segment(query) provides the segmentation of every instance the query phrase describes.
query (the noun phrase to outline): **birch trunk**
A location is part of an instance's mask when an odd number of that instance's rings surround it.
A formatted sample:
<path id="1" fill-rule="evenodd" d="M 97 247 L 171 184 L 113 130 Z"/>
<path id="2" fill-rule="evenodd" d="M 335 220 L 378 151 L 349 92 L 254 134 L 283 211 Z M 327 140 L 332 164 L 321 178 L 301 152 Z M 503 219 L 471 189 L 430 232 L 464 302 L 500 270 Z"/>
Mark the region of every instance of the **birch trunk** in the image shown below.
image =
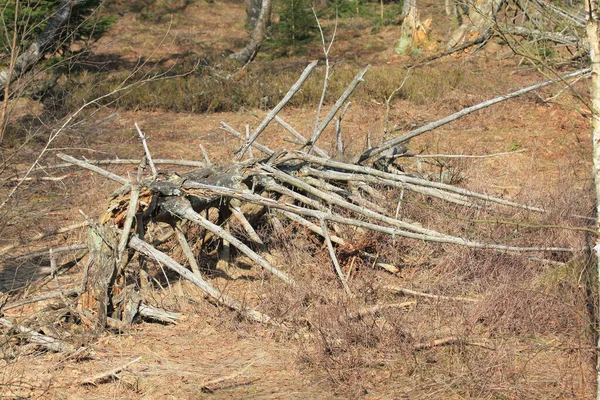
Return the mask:
<path id="1" fill-rule="evenodd" d="M 258 52 L 265 38 L 270 19 L 271 7 L 271 0 L 263 0 L 259 15 L 252 34 L 250 43 L 241 51 L 230 56 L 234 58 L 244 65 L 252 61 Z"/>
<path id="2" fill-rule="evenodd" d="M 591 98 L 593 139 L 593 170 L 596 196 L 597 218 L 597 227 L 600 231 L 600 34 L 600 20 L 598 14 L 598 7 L 596 3 L 591 0 L 586 0 L 586 6 L 588 13 L 586 28 L 587 38 L 589 45 L 592 74 L 590 92 Z M 597 384 L 596 395 L 597 400 L 600 400 L 600 358 L 597 353 L 597 375 L 596 384 Z M 600 240 L 598 235 L 595 249 L 597 257 L 598 279 L 600 288 Z M 600 334 L 598 337 L 598 343 L 596 351 L 600 348 Z"/>
<path id="3" fill-rule="evenodd" d="M 29 48 L 18 57 L 13 68 L 6 68 L 0 72 L 0 92 L 4 92 L 6 86 L 13 82 L 32 68 L 42 59 L 46 52 L 55 47 L 59 32 L 68 20 L 71 14 L 72 8 L 82 0 L 61 0 L 59 7 L 55 14 L 50 17 L 45 28 L 41 34 L 36 38 L 35 42 L 31 44 Z"/>

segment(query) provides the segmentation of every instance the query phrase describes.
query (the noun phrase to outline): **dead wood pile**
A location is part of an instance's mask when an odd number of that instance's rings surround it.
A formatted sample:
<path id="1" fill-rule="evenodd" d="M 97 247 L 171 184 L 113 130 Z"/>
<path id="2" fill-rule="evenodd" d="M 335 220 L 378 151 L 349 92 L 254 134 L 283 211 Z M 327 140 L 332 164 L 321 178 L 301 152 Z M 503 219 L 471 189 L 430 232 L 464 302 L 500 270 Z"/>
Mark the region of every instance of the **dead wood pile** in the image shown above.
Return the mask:
<path id="1" fill-rule="evenodd" d="M 291 286 L 297 285 L 293 276 L 272 257 L 258 229 L 266 221 L 276 228 L 284 222 L 296 224 L 320 237 L 327 248 L 342 291 L 352 297 L 352 289 L 340 267 L 336 254 L 341 249 L 352 250 L 365 257 L 371 257 L 384 268 L 394 268 L 354 245 L 350 239 L 352 232 L 374 232 L 421 241 L 449 244 L 514 253 L 572 252 L 568 247 L 518 247 L 457 237 L 413 222 L 407 217 L 399 218 L 399 210 L 406 190 L 460 206 L 486 210 L 514 207 L 536 212 L 545 212 L 540 208 L 486 195 L 405 173 L 396 163 L 407 154 L 407 140 L 473 111 L 515 96 L 511 94 L 470 108 L 365 151 L 355 162 L 344 155 L 341 137 L 341 124 L 348 98 L 367 70 L 362 70 L 316 129 L 309 140 L 276 115 L 300 87 L 316 63 L 312 63 L 286 96 L 252 133 L 243 135 L 223 122 L 221 127 L 244 142 L 229 164 L 212 165 L 206 154 L 203 162 L 181 161 L 183 165 L 200 165 L 197 169 L 183 173 L 158 173 L 142 131 L 138 129 L 146 153 L 136 177 L 124 178 L 98 167 L 95 162 L 79 160 L 64 154 L 58 156 L 64 161 L 96 172 L 123 185 L 110 196 L 108 209 L 96 222 L 86 217 L 88 225 L 87 260 L 78 286 L 2 304 L 1 310 L 6 311 L 24 304 L 56 298 L 62 299 L 66 312 L 77 316 L 76 320 L 91 328 L 124 330 L 139 317 L 169 323 L 177 322 L 179 315 L 145 304 L 141 293 L 149 284 L 148 265 L 154 263 L 167 268 L 202 289 L 213 301 L 236 311 L 250 320 L 284 326 L 286 321 L 276 320 L 249 305 L 218 290 L 203 273 L 204 266 L 198 265 L 198 251 L 208 242 L 217 243 L 220 263 L 229 263 L 233 255 L 244 257 L 267 273 Z M 72 345 L 1 318 L 0 325 L 31 342 L 53 351 L 73 350 Z M 267 125 L 274 120 L 295 136 L 297 150 L 271 149 L 257 140 Z M 316 145 L 319 136 L 334 119 L 337 127 L 339 157 L 332 158 Z M 159 249 L 159 245 L 174 236 L 180 254 L 184 254 L 188 265 L 178 262 L 174 255 Z M 158 238 L 157 226 L 171 226 L 166 237 Z M 517 91 L 519 95 L 550 83 L 546 83 Z M 53 277 L 61 269 L 53 263 Z M 148 168 L 151 176 L 143 177 Z"/>

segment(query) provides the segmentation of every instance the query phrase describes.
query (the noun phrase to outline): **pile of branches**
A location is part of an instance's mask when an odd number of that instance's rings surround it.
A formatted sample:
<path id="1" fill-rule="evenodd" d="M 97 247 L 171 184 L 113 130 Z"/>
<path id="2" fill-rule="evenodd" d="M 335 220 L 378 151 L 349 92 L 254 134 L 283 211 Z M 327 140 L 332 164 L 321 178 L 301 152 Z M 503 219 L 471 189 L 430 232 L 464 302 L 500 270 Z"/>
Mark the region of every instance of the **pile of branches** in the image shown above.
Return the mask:
<path id="1" fill-rule="evenodd" d="M 546 82 L 469 108 L 368 149 L 355 160 L 348 161 L 349 157 L 331 157 L 316 145 L 320 135 L 335 117 L 339 156 L 344 154 L 341 136 L 341 124 L 351 93 L 361 81 L 366 69 L 360 72 L 309 138 L 304 137 L 277 115 L 286 103 L 300 87 L 317 62 L 311 64 L 281 102 L 269 113 L 253 133 L 242 134 L 224 122 L 222 128 L 244 142 L 230 163 L 212 164 L 204 149 L 204 161 L 153 160 L 144 135 L 136 124 L 145 152 L 136 177 L 124 178 L 97 166 L 109 163 L 80 160 L 64 154 L 58 156 L 66 162 L 95 172 L 122 185 L 110 198 L 106 212 L 96 221 L 84 215 L 89 230 L 87 248 L 89 252 L 80 284 L 75 289 L 63 290 L 2 305 L 2 312 L 26 303 L 60 297 L 70 312 L 91 327 L 125 330 L 139 317 L 169 323 L 175 322 L 180 315 L 145 304 L 141 292 L 148 284 L 148 267 L 152 262 L 169 269 L 200 288 L 216 303 L 224 305 L 250 320 L 282 326 L 287 321 L 274 319 L 249 305 L 218 290 L 202 272 L 196 243 L 218 242 L 218 259 L 227 263 L 233 255 L 244 256 L 266 273 L 292 287 L 296 285 L 294 277 L 278 266 L 258 228 L 265 220 L 276 227 L 286 223 L 296 224 L 320 237 L 328 249 L 332 266 L 339 279 L 339 288 L 352 297 L 352 288 L 341 269 L 337 256 L 339 249 L 351 250 L 372 258 L 384 268 L 394 268 L 359 248 L 354 248 L 350 238 L 355 231 L 372 232 L 416 240 L 512 253 L 573 252 L 569 247 L 519 247 L 478 241 L 450 235 L 398 217 L 405 190 L 463 207 L 482 209 L 512 207 L 541 213 L 543 209 L 479 193 L 405 173 L 397 163 L 407 152 L 407 140 L 474 111 L 552 83 Z M 295 137 L 296 150 L 272 149 L 259 142 L 259 136 L 272 121 L 276 121 Z M 5 319 L 0 319 L 0 323 L 13 331 L 26 334 L 29 340 L 55 351 L 61 351 L 71 347 L 65 343 Z M 186 173 L 160 173 L 155 166 L 161 162 L 197 167 Z M 154 233 L 159 225 L 167 224 L 172 228 L 166 237 L 158 238 Z M 174 236 L 178 245 L 167 251 L 160 250 L 159 245 Z M 175 252 L 184 254 L 188 267 L 176 260 Z M 575 76 L 587 71 L 578 71 Z"/>

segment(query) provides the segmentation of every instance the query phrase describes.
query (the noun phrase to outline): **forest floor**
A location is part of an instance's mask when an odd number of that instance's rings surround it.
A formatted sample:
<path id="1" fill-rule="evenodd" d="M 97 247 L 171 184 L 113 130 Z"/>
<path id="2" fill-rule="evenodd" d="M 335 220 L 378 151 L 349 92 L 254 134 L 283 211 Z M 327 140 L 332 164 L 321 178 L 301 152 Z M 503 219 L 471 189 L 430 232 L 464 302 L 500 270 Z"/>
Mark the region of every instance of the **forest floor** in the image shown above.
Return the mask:
<path id="1" fill-rule="evenodd" d="M 343 269 L 356 268 L 351 282 L 357 298 L 347 300 L 338 286 L 324 245 L 301 230 L 288 227 L 286 236 L 270 237 L 274 258 L 306 287 L 292 292 L 249 268 L 234 268 L 214 274 L 211 281 L 217 288 L 273 314 L 298 322 L 290 330 L 240 320 L 233 311 L 210 304 L 193 285 L 173 278 L 157 287 L 150 301 L 186 317 L 175 326 L 141 323 L 122 334 L 107 332 L 89 338 L 87 332 L 73 332 L 70 340 L 89 346 L 88 357 L 77 359 L 26 349 L 0 359 L 0 398 L 121 398 L 256 398 L 509 399 L 592 398 L 595 389 L 594 348 L 587 277 L 590 267 L 581 249 L 569 260 L 552 255 L 560 264 L 539 262 L 511 255 L 378 237 L 358 239 L 401 269 L 394 275 L 364 263 L 350 266 L 351 258 L 344 260 Z M 548 216 L 524 214 L 470 215 L 481 222 L 458 225 L 459 211 L 446 209 L 437 217 L 428 199 L 415 198 L 405 212 L 423 211 L 419 222 L 501 242 L 507 240 L 585 248 L 588 232 L 554 226 L 588 227 L 594 224 L 583 217 L 593 216 L 590 125 L 584 110 L 571 92 L 554 86 L 475 113 L 411 141 L 410 153 L 480 155 L 513 152 L 507 155 L 484 158 L 433 158 L 426 162 L 406 161 L 406 171 L 453 175 L 460 186 L 492 195 L 547 208 Z M 266 112 L 257 109 L 208 114 L 123 109 L 110 105 L 90 111 L 53 144 L 54 151 L 92 159 L 139 158 L 143 153 L 134 125 L 136 121 L 148 137 L 153 158 L 202 160 L 201 143 L 215 163 L 230 161 L 240 143 L 218 127 L 221 120 L 242 131 L 246 123 L 255 126 Z M 166 68 L 187 57 L 227 55 L 245 44 L 244 7 L 240 2 L 193 2 L 182 10 L 151 8 L 144 16 L 125 10 L 112 28 L 92 49 L 93 56 L 118 72 L 143 60 Z M 432 99 L 399 99 L 391 102 L 390 121 L 406 131 L 485 100 L 546 79 L 499 43 L 492 42 L 478 52 L 456 54 L 423 67 L 424 74 L 443 76 L 447 70 L 460 76 L 458 85 Z M 49 173 L 67 177 L 57 182 L 39 181 L 24 187 L 11 211 L 13 217 L 2 236 L 1 247 L 44 231 L 82 221 L 77 209 L 95 217 L 102 213 L 115 184 L 86 171 L 71 168 Z M 356 18 L 341 20 L 331 58 L 336 67 L 369 65 L 401 68 L 414 60 L 393 54 L 399 28 L 396 24 L 373 30 L 367 21 Z M 367 131 L 375 144 L 382 140 L 386 110 L 385 100 L 355 98 L 342 124 L 347 154 L 356 156 L 365 148 Z M 411 308 L 375 313 L 358 321 L 346 319 L 350 311 L 366 305 L 412 300 L 391 294 L 383 288 L 390 284 L 438 294 L 477 297 L 477 303 L 420 299 Z M 16 293 L 49 265 L 36 259 L 18 265 L 5 259 L 0 266 L 0 293 Z M 317 105 L 285 108 L 281 116 L 302 133 L 312 131 Z M 436 5 L 425 6 L 422 17 L 432 15 L 436 24 L 432 36 L 442 50 L 442 40 L 452 26 Z M 142 356 L 114 381 L 93 386 L 80 384 L 82 380 Z M 34 137 L 11 167 L 14 172 L 26 169 L 45 142 Z M 468 342 L 416 351 L 411 346 L 446 337 L 484 339 L 485 345 Z M 259 140 L 273 148 L 291 147 L 282 128 L 273 124 Z M 285 60 L 303 65 L 322 56 L 320 45 L 312 43 L 303 54 Z M 82 229 L 51 239 L 54 246 L 83 242 L 86 232 Z M 279 67 L 281 60 L 271 48 L 255 60 L 266 69 Z M 498 220 L 517 220 L 530 223 L 501 231 L 501 237 L 495 237 Z M 238 372 L 230 387 L 205 388 L 206 383 Z M 334 154 L 334 131 L 327 130 L 319 147 Z M 124 176 L 136 173 L 137 167 L 109 166 L 109 170 Z M 21 254 L 47 247 L 48 242 L 22 245 Z M 586 80 L 573 84 L 574 93 L 587 97 Z M 17 318 L 33 308 L 7 310 L 5 317 Z M 6 185 L 0 189 L 3 197 L 13 187 Z M 22 112 L 35 108 L 29 103 L 23 103 Z M 58 162 L 51 155 L 44 163 Z"/>

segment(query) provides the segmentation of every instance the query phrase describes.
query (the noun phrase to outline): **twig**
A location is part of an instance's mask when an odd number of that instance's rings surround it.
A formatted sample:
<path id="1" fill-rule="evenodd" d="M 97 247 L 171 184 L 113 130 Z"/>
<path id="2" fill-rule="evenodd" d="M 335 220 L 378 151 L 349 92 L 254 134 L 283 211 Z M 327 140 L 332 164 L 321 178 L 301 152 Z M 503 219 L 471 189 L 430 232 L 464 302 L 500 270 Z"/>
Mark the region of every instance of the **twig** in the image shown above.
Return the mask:
<path id="1" fill-rule="evenodd" d="M 306 138 L 295 130 L 295 129 L 279 116 L 275 116 L 275 121 L 299 140 L 303 146 L 306 142 Z M 326 158 L 330 158 L 326 152 L 315 145 L 312 150 L 321 157 Z"/>
<path id="2" fill-rule="evenodd" d="M 388 138 L 389 129 L 388 131 L 389 124 L 390 106 L 391 101 L 396 94 L 403 88 L 410 75 L 410 68 L 400 85 L 394 89 L 390 95 L 385 99 L 386 107 L 386 112 L 384 122 L 384 131 L 383 139 L 384 143 Z M 369 143 L 367 145 L 370 149 L 370 140 L 368 140 Z"/>
<path id="3" fill-rule="evenodd" d="M 529 206 L 503 199 L 477 193 L 465 189 L 442 183 L 429 181 L 425 179 L 418 178 L 402 174 L 394 174 L 363 166 L 339 162 L 332 160 L 326 160 L 300 152 L 294 152 L 293 157 L 325 166 L 348 171 L 360 173 L 399 182 L 412 184 L 419 186 L 434 188 L 458 194 L 513 207 L 526 209 L 531 211 L 542 212 L 546 211 L 538 207 Z M 337 174 L 335 179 L 339 179 L 344 175 L 340 175 L 334 171 L 328 171 L 331 175 Z M 356 180 L 365 179 L 366 182 L 369 178 L 363 178 L 357 175 Z"/>
<path id="4" fill-rule="evenodd" d="M 409 68 L 414 68 L 423 66 L 429 63 L 438 59 L 469 48 L 473 46 L 479 45 L 484 43 L 491 39 L 494 34 L 493 30 L 488 29 L 477 37 L 469 41 L 465 42 L 458 46 L 453 47 L 441 53 L 433 55 L 422 60 L 418 61 L 410 66 Z"/>
<path id="5" fill-rule="evenodd" d="M 348 218 L 326 212 L 296 206 L 288 204 L 282 204 L 272 199 L 234 189 L 204 184 L 197 182 L 188 182 L 186 181 L 183 186 L 189 189 L 201 189 L 203 193 L 208 193 L 240 199 L 248 202 L 297 214 L 318 219 L 324 218 L 329 221 L 351 226 L 358 227 L 390 235 L 397 235 L 416 240 L 459 245 L 473 248 L 488 249 L 509 252 L 565 252 L 572 253 L 574 249 L 561 247 L 524 247 L 475 242 L 467 239 L 445 235 L 434 236 L 425 234 L 421 234 L 375 224 L 356 219 Z"/>
<path id="6" fill-rule="evenodd" d="M 264 245 L 264 243 L 254 229 L 250 223 L 246 218 L 243 213 L 239 208 L 240 207 L 230 206 L 230 210 L 235 218 L 239 221 L 251 240 L 260 245 Z"/>
<path id="7" fill-rule="evenodd" d="M 352 293 L 349 287 L 345 277 L 342 271 L 336 256 L 331 240 L 329 236 L 327 225 L 324 219 L 321 219 L 320 222 L 322 230 L 323 235 L 329 251 L 330 256 L 334 265 L 335 270 L 340 280 L 345 291 L 348 296 L 352 296 Z"/>
<path id="8" fill-rule="evenodd" d="M 245 132 L 246 140 L 249 140 L 250 136 L 250 128 L 249 124 L 246 124 L 245 128 Z M 252 146 L 251 145 L 248 149 L 249 158 L 252 159 L 254 158 Z M 277 119 L 277 116 L 276 117 Z"/>
<path id="9" fill-rule="evenodd" d="M 338 155 L 342 155 L 344 154 L 344 150 L 342 138 L 341 123 L 344 116 L 352 102 L 348 102 L 344 107 L 340 115 L 336 120 L 336 133 L 337 149 L 337 153 Z"/>
<path id="10" fill-rule="evenodd" d="M 199 144 L 199 147 L 203 155 L 204 161 L 205 159 L 206 166 L 208 166 L 212 165 L 212 163 L 206 150 L 202 144 Z"/>
<path id="11" fill-rule="evenodd" d="M 54 182 L 57 181 L 61 181 L 68 177 L 68 174 L 60 177 L 38 177 L 18 178 L 11 178 L 8 180 L 14 182 L 33 181 L 50 181 Z"/>
<path id="12" fill-rule="evenodd" d="M 85 379 L 80 383 L 83 385 L 88 385 L 97 386 L 97 384 L 103 383 L 113 379 L 119 379 L 118 374 L 123 371 L 129 367 L 133 364 L 138 362 L 143 358 L 140 356 L 135 359 L 128 362 L 122 365 L 105 372 L 93 376 L 93 377 Z"/>
<path id="13" fill-rule="evenodd" d="M 473 155 L 451 154 L 424 154 L 404 155 L 404 157 L 427 158 L 471 158 L 480 159 L 496 157 L 507 155 L 512 155 L 522 153 L 528 151 L 528 149 L 523 149 L 519 150 L 506 152 L 495 153 L 484 155 Z"/>
<path id="14" fill-rule="evenodd" d="M 271 121 L 281 110 L 293 96 L 301 87 L 312 71 L 317 66 L 317 61 L 315 60 L 308 65 L 297 81 L 288 91 L 284 97 L 267 115 L 263 120 L 260 125 L 256 128 L 251 136 L 241 148 L 241 149 L 237 151 L 239 161 L 247 150 L 263 131 Z"/>
<path id="15" fill-rule="evenodd" d="M 357 319 L 362 318 L 368 315 L 373 315 L 387 309 L 400 309 L 409 310 L 415 306 L 418 302 L 414 301 L 409 301 L 400 303 L 382 304 L 378 304 L 370 307 L 366 307 L 362 308 L 358 311 L 349 315 L 349 318 L 353 319 Z"/>
<path id="16" fill-rule="evenodd" d="M 186 237 L 182 229 L 182 225 L 181 221 L 177 221 L 175 225 L 174 230 L 176 237 L 186 257 L 191 268 L 193 273 L 200 277 L 202 276 L 200 269 L 195 256 L 192 251 L 190 247 Z"/>
<path id="17" fill-rule="evenodd" d="M 444 337 L 446 338 L 437 339 L 427 342 L 417 343 L 414 347 L 414 351 L 419 351 L 441 346 L 458 345 L 468 345 L 480 347 L 485 348 L 490 350 L 494 350 L 494 348 L 490 347 L 486 342 L 480 339 L 474 339 L 462 337 L 454 336 Z"/>
<path id="18" fill-rule="evenodd" d="M 292 212 L 286 211 L 281 211 L 281 210 L 277 212 L 296 222 L 305 227 L 309 230 L 323 237 L 324 237 L 323 229 L 319 226 Z M 334 235 L 330 235 L 330 240 L 335 243 L 342 246 L 346 245 L 346 241 L 339 237 Z"/>
<path id="19" fill-rule="evenodd" d="M 146 137 L 141 130 L 138 125 L 136 121 L 134 125 L 142 142 L 147 161 L 151 169 L 152 173 L 152 177 L 154 180 L 158 176 L 158 172 L 157 171 L 150 152 L 149 148 L 147 144 L 147 139 Z"/>
<path id="20" fill-rule="evenodd" d="M 222 128 L 223 129 L 230 133 L 237 138 L 244 140 L 244 135 L 237 131 L 226 123 L 222 121 L 221 120 L 220 124 Z M 252 146 L 254 147 L 266 154 L 270 156 L 270 155 L 274 154 L 274 151 L 263 145 L 259 143 L 253 141 Z"/>
<path id="21" fill-rule="evenodd" d="M 244 385 L 248 385 L 258 380 L 258 378 L 248 378 L 242 381 L 238 382 L 227 382 L 234 380 L 248 370 L 253 364 L 252 362 L 246 366 L 238 371 L 226 376 L 215 379 L 201 384 L 201 391 L 208 393 L 212 393 L 217 390 L 221 389 L 226 389 Z"/>
<path id="22" fill-rule="evenodd" d="M 119 165 L 140 164 L 143 159 L 108 159 L 102 160 L 86 159 L 86 162 L 93 165 Z M 206 163 L 197 161 L 173 159 L 153 159 L 155 165 L 163 164 L 170 165 L 177 165 L 193 167 L 202 167 L 206 166 Z M 58 169 L 72 167 L 73 163 L 62 163 L 60 164 L 53 164 L 34 168 L 31 172 L 44 171 L 50 169 Z M 17 175 L 25 173 L 23 172 L 18 172 Z"/>
<path id="23" fill-rule="evenodd" d="M 222 239 L 227 241 L 247 256 L 264 269 L 285 282 L 291 285 L 295 284 L 293 279 L 287 274 L 274 267 L 267 261 L 244 244 L 239 240 L 219 226 L 209 221 L 193 210 L 188 200 L 177 197 L 164 202 L 163 207 L 172 214 L 178 217 L 189 220 L 201 226 Z"/>
<path id="24" fill-rule="evenodd" d="M 0 311 L 5 311 L 20 307 L 25 305 L 52 299 L 58 298 L 63 296 L 68 297 L 76 296 L 80 293 L 78 289 L 64 289 L 62 290 L 57 290 L 45 293 L 41 295 L 35 296 L 30 297 L 10 303 L 0 307 Z"/>
<path id="25" fill-rule="evenodd" d="M 325 64 L 326 66 L 322 91 L 316 114 L 314 131 L 316 131 L 318 127 L 320 119 L 320 115 L 322 107 L 324 102 L 330 76 L 329 52 L 333 43 L 334 42 L 337 30 L 337 9 L 336 12 L 336 18 L 335 25 L 331 40 L 328 47 L 326 47 L 325 39 L 323 31 L 321 25 L 314 8 L 311 8 L 316 21 L 320 33 L 322 44 L 322 48 L 325 58 Z"/>
<path id="26" fill-rule="evenodd" d="M 128 180 L 110 172 L 98 167 L 91 164 L 85 161 L 83 161 L 62 153 L 57 154 L 58 159 L 59 158 L 70 163 L 89 170 L 97 173 L 107 178 L 117 182 L 123 185 L 129 184 Z"/>
<path id="27" fill-rule="evenodd" d="M 51 250 L 55 253 L 59 253 L 70 252 L 80 250 L 87 249 L 87 244 L 74 244 L 72 245 L 55 248 L 50 248 L 30 253 L 14 257 L 13 259 L 18 261 L 36 257 L 47 256 Z"/>
<path id="28" fill-rule="evenodd" d="M 436 300 L 456 301 L 467 302 L 478 302 L 480 299 L 459 296 L 453 297 L 454 296 L 435 295 L 427 293 L 417 291 L 406 288 L 390 285 L 388 285 L 383 287 L 393 293 L 419 297 L 428 298 Z"/>

